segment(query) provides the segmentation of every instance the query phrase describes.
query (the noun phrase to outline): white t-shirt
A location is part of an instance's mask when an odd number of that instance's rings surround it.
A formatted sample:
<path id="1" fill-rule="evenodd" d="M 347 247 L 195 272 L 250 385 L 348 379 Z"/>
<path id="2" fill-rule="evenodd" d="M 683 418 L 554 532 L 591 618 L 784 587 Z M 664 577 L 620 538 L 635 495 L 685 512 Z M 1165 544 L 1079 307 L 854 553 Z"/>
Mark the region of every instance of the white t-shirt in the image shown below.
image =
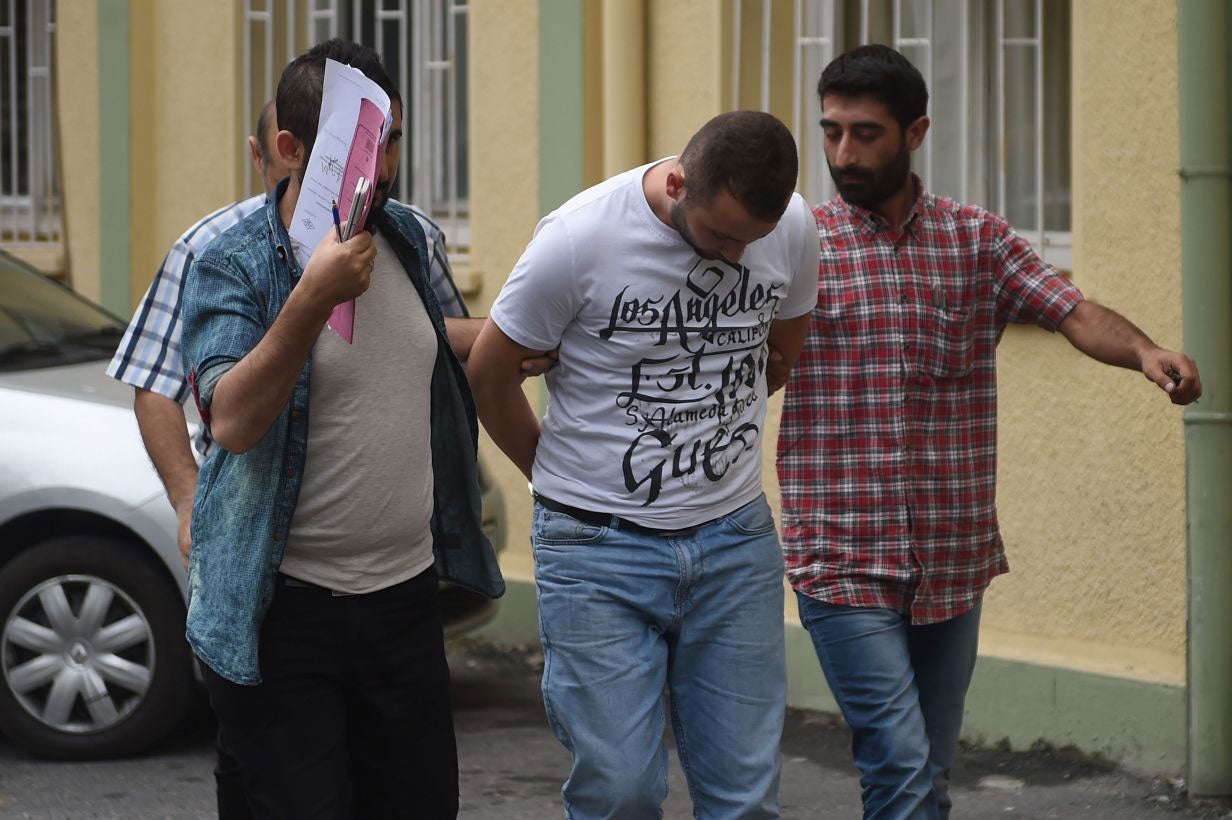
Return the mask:
<path id="1" fill-rule="evenodd" d="M 560 349 L 559 364 L 548 372 L 549 402 L 532 472 L 534 490 L 554 500 L 588 510 L 615 514 L 651 528 L 684 528 L 725 515 L 761 494 L 761 444 L 766 408 L 767 335 L 773 320 L 805 315 L 815 307 L 818 289 L 819 237 L 813 214 L 797 193 L 773 232 L 748 246 L 739 264 L 703 259 L 674 230 L 655 217 L 641 185 L 653 163 L 616 176 L 576 196 L 543 219 L 492 308 L 490 317 L 511 340 L 534 350 Z"/>

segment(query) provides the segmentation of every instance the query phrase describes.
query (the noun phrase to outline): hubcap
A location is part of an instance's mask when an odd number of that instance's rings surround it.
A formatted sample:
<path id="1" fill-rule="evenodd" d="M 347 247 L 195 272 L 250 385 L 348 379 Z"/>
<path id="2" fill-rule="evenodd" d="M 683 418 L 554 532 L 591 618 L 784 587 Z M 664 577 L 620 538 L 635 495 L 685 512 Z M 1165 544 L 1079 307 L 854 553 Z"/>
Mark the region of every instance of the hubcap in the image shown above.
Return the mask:
<path id="1" fill-rule="evenodd" d="M 80 642 L 75 642 L 70 649 L 68 654 L 73 663 L 80 665 L 85 663 L 89 656 L 88 649 Z"/>
<path id="2" fill-rule="evenodd" d="M 86 575 L 64 575 L 47 580 L 26 593 L 7 616 L 0 638 L 0 662 L 7 685 L 23 708 L 43 724 L 58 731 L 81 734 L 102 731 L 123 720 L 141 704 L 153 677 L 155 657 L 152 629 L 144 613 L 121 589 L 102 579 Z"/>

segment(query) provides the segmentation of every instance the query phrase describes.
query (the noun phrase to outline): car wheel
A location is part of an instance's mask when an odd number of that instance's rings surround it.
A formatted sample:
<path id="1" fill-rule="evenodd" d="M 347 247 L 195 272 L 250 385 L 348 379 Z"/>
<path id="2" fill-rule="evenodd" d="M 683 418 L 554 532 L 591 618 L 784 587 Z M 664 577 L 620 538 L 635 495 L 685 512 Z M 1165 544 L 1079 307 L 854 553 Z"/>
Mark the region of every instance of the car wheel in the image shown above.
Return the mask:
<path id="1" fill-rule="evenodd" d="M 109 537 L 68 536 L 49 539 L 21 553 L 0 571 L 0 732 L 36 755 L 61 759 L 122 756 L 139 752 L 158 742 L 179 723 L 192 701 L 191 657 L 184 636 L 185 611 L 177 588 L 144 549 Z"/>

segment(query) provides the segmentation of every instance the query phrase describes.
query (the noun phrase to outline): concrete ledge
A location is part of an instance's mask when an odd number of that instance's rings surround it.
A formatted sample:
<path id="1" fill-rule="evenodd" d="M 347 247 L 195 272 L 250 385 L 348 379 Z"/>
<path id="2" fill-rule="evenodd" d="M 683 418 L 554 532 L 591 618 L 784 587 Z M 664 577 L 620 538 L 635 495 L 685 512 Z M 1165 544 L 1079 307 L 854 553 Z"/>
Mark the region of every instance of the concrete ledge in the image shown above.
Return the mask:
<path id="1" fill-rule="evenodd" d="M 1024 750 L 1041 741 L 1060 747 L 1073 745 L 1084 753 L 1101 755 L 1131 771 L 1147 774 L 1176 774 L 1184 769 L 1186 750 L 1186 700 L 1184 688 L 981 655 L 967 701 L 963 738 L 983 745 L 1007 741 L 1014 750 Z M 834 713 L 838 709 L 825 683 L 808 634 L 797 624 L 787 623 L 788 703 L 795 707 Z M 534 584 L 526 580 L 507 579 L 508 589 L 496 618 L 476 634 L 497 644 L 524 645 L 539 641 Z"/>

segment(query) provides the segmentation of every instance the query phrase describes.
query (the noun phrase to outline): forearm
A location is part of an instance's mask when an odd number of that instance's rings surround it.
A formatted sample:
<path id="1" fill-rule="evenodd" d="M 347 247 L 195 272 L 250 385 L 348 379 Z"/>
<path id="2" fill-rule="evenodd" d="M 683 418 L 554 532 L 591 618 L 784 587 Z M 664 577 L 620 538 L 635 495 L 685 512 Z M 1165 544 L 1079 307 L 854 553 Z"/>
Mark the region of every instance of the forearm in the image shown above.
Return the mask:
<path id="1" fill-rule="evenodd" d="M 790 319 L 776 320 L 771 325 L 768 338 L 768 351 L 770 356 L 767 372 L 768 393 L 774 393 L 786 383 L 791 371 L 803 348 L 811 321 L 811 313 Z"/>
<path id="2" fill-rule="evenodd" d="M 485 379 L 473 392 L 477 413 L 489 437 L 526 477 L 530 481 L 540 432 L 539 420 L 517 381 L 511 382 L 504 380 L 498 383 Z"/>
<path id="3" fill-rule="evenodd" d="M 468 368 L 468 376 L 479 417 L 490 437 L 529 480 L 531 476 L 540 433 L 539 421 L 521 388 L 520 364 L 529 357 L 540 356 L 544 352 L 530 349 L 513 342 L 490 318 L 484 324 L 478 336 Z"/>
<path id="4" fill-rule="evenodd" d="M 183 409 L 177 402 L 162 395 L 138 388 L 135 392 L 134 409 L 145 448 L 165 488 L 172 506 L 179 513 L 192 507 L 198 470 L 192 451 Z"/>
<path id="5" fill-rule="evenodd" d="M 1144 355 L 1157 347 L 1149 337 L 1131 322 L 1112 310 L 1088 301 L 1082 301 L 1075 307 L 1061 324 L 1059 329 L 1076 349 L 1101 362 L 1134 370 L 1142 370 Z"/>
<path id="6" fill-rule="evenodd" d="M 485 318 L 478 318 L 444 317 L 445 324 L 450 346 L 458 360 L 463 363 L 467 362 L 476 339 L 485 322 Z"/>
<path id="7" fill-rule="evenodd" d="M 211 405 L 211 432 L 220 445 L 231 452 L 244 452 L 261 439 L 287 404 L 300 373 L 329 315 L 331 307 L 327 300 L 318 299 L 302 284 L 293 291 L 274 323 L 258 344 L 218 381 Z"/>

